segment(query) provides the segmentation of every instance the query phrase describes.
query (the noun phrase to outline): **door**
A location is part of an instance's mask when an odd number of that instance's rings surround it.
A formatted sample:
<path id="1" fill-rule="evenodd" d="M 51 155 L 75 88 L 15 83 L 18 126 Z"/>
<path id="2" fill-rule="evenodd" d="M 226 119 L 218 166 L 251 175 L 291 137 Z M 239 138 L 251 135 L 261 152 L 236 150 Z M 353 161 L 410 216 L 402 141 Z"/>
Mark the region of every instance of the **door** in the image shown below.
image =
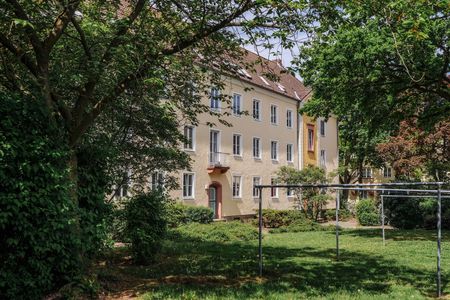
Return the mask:
<path id="1" fill-rule="evenodd" d="M 212 185 L 209 189 L 209 207 L 213 210 L 214 214 L 214 219 L 216 219 L 218 218 L 217 213 L 217 188 L 213 186 Z"/>

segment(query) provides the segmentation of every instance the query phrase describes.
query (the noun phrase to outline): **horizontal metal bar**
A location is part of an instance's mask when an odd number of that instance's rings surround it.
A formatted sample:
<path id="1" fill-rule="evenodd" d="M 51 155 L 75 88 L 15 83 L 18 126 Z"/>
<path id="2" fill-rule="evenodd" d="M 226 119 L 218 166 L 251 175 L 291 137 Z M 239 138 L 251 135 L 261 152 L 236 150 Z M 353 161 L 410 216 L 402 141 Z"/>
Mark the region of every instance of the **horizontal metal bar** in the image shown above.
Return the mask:
<path id="1" fill-rule="evenodd" d="M 286 185 L 255 185 L 255 188 L 310 188 L 315 187 L 319 188 L 346 187 L 365 187 L 363 186 L 372 187 L 388 187 L 393 186 L 391 187 L 402 186 L 440 186 L 444 185 L 445 186 L 449 185 L 450 187 L 450 182 L 412 182 L 408 183 L 404 182 L 405 183 L 382 183 L 350 184 L 308 184 Z"/>
<path id="2" fill-rule="evenodd" d="M 438 196 L 434 195 L 385 195 L 384 193 L 383 197 L 386 198 L 435 198 Z M 442 199 L 450 199 L 450 196 L 441 196 Z"/>
<path id="3" fill-rule="evenodd" d="M 400 192 L 427 193 L 436 193 L 439 191 L 437 190 L 432 190 L 412 189 L 406 189 L 376 188 L 354 188 L 351 187 L 347 188 L 335 188 L 333 189 L 340 190 L 348 190 L 367 191 L 378 191 L 383 193 L 383 194 L 387 192 Z M 450 190 L 441 190 L 441 193 L 448 194 L 450 194 Z"/>

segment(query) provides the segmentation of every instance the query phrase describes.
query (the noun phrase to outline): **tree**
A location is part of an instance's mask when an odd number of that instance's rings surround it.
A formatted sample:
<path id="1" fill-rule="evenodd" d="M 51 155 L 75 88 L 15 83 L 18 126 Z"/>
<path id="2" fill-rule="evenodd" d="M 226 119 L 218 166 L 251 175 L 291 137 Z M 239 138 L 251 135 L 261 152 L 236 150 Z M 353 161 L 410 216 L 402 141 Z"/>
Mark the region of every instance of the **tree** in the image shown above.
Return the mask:
<path id="1" fill-rule="evenodd" d="M 329 182 L 324 169 L 314 166 L 308 166 L 302 170 L 298 170 L 292 167 L 286 166 L 282 166 L 276 174 L 277 176 L 277 181 L 283 184 L 289 185 L 310 184 L 320 184 Z M 318 217 L 324 206 L 332 198 L 325 191 L 319 188 L 295 188 L 295 187 L 290 190 L 295 196 L 297 202 L 306 216 L 317 221 Z"/>
<path id="2" fill-rule="evenodd" d="M 402 180 L 420 180 L 423 174 L 427 174 L 437 180 L 448 181 L 448 170 L 450 170 L 450 121 L 437 123 L 431 132 L 419 127 L 417 119 L 410 119 L 401 122 L 398 133 L 389 138 L 386 142 L 381 143 L 376 147 L 381 159 L 393 167 L 397 179 Z"/>
<path id="3" fill-rule="evenodd" d="M 100 1 L 34 1 L 0 0 L 0 91 L 14 98 L 30 100 L 43 112 L 38 124 L 46 124 L 59 133 L 51 143 L 51 147 L 59 147 L 68 155 L 60 156 L 70 173 L 70 195 L 74 208 L 73 233 L 81 237 L 85 220 L 97 219 L 108 186 L 112 182 L 119 186 L 130 179 L 123 173 L 131 168 L 134 181 L 144 180 L 145 176 L 154 171 L 171 171 L 189 166 L 188 156 L 178 149 L 184 137 L 178 130 L 186 123 L 197 125 L 197 114 L 212 112 L 200 102 L 212 85 L 223 87 L 222 75 L 235 75 L 241 56 L 240 45 L 245 42 L 278 37 L 283 44 L 288 44 L 287 37 L 300 26 L 301 20 L 296 17 L 303 6 L 286 1 L 198 1 L 124 0 Z M 83 259 L 85 242 L 78 242 L 78 255 Z M 19 183 L 24 177 L 17 171 L 16 179 Z M 228 98 L 224 94 L 220 99 L 227 103 Z M 7 105 L 6 98 L 0 100 L 2 105 Z M 89 229 L 85 234 L 93 234 Z"/>
<path id="4" fill-rule="evenodd" d="M 348 183 L 361 178 L 361 168 L 364 163 L 380 164 L 375 146 L 391 133 L 395 133 L 401 121 L 416 116 L 423 129 L 430 129 L 437 123 L 448 118 L 450 107 L 448 83 L 449 57 L 448 38 L 449 34 L 447 6 L 443 1 L 424 2 L 408 0 L 394 1 L 384 1 L 325 1 L 317 12 L 318 24 L 310 33 L 310 39 L 301 48 L 297 63 L 306 84 L 313 88 L 312 99 L 305 104 L 303 111 L 312 116 L 337 116 L 339 121 L 340 143 L 341 183 Z"/>

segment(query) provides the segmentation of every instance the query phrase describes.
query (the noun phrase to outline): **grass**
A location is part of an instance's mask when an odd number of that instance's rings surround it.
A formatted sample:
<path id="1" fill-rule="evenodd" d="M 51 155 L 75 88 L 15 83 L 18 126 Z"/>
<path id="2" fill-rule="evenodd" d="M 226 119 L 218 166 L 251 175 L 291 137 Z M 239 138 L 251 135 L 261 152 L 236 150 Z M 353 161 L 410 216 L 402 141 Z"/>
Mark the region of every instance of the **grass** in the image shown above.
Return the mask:
<path id="1" fill-rule="evenodd" d="M 435 231 L 410 231 L 388 230 L 387 235 L 387 244 L 383 248 L 379 230 L 358 229 L 341 231 L 341 261 L 335 261 L 335 239 L 334 232 L 327 231 L 269 234 L 265 234 L 263 242 L 264 272 L 262 279 L 257 277 L 257 240 L 244 242 L 224 243 L 201 241 L 188 237 L 166 242 L 158 263 L 150 266 L 137 266 L 130 263 L 126 248 L 118 249 L 108 262 L 99 267 L 98 276 L 109 296 L 120 297 L 138 296 L 142 299 L 426 299 L 434 296 L 436 291 L 436 252 Z M 442 277 L 444 294 L 450 294 L 450 253 L 449 232 L 445 232 L 442 247 Z"/>

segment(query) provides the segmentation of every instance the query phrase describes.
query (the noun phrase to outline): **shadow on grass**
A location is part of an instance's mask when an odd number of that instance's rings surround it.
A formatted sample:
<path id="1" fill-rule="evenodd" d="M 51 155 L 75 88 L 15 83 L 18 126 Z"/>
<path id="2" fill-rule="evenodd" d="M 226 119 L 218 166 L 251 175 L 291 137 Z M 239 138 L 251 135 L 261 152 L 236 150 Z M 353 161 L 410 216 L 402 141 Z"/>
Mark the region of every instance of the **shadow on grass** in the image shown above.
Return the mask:
<path id="1" fill-rule="evenodd" d="M 437 233 L 436 230 L 426 230 L 422 229 L 410 230 L 385 229 L 385 238 L 397 241 L 436 241 L 437 237 Z M 375 238 L 382 239 L 382 229 L 363 229 L 347 229 L 341 230 L 341 235 L 346 235 L 358 237 L 371 238 Z M 446 230 L 442 230 L 442 239 L 446 239 L 450 238 L 450 232 Z"/>
<path id="2" fill-rule="evenodd" d="M 334 248 L 324 249 L 317 249 L 310 247 L 289 248 L 280 246 L 264 245 L 264 273 L 262 279 L 256 276 L 258 268 L 257 242 L 225 244 L 193 240 L 188 237 L 178 237 L 176 241 L 172 240 L 167 241 L 163 252 L 157 259 L 158 263 L 148 266 L 133 265 L 127 257 L 126 249 L 120 249 L 108 264 L 98 270 L 100 281 L 109 283 L 103 286 L 111 295 L 140 294 L 150 291 L 155 299 L 179 298 L 187 293 L 196 298 L 264 298 L 270 295 L 278 295 L 281 299 L 285 294 L 296 295 L 300 294 L 304 297 L 322 296 L 342 292 L 349 294 L 356 294 L 362 292 L 377 295 L 388 294 L 394 285 L 411 286 L 423 295 L 434 296 L 435 290 L 435 274 L 408 267 L 377 255 L 371 255 L 345 250 L 341 252 L 341 261 L 335 261 L 335 252 Z M 379 232 L 363 231 L 359 234 L 365 237 L 379 236 Z M 346 231 L 342 234 L 357 235 L 357 231 Z M 444 288 L 448 282 L 444 281 Z"/>

